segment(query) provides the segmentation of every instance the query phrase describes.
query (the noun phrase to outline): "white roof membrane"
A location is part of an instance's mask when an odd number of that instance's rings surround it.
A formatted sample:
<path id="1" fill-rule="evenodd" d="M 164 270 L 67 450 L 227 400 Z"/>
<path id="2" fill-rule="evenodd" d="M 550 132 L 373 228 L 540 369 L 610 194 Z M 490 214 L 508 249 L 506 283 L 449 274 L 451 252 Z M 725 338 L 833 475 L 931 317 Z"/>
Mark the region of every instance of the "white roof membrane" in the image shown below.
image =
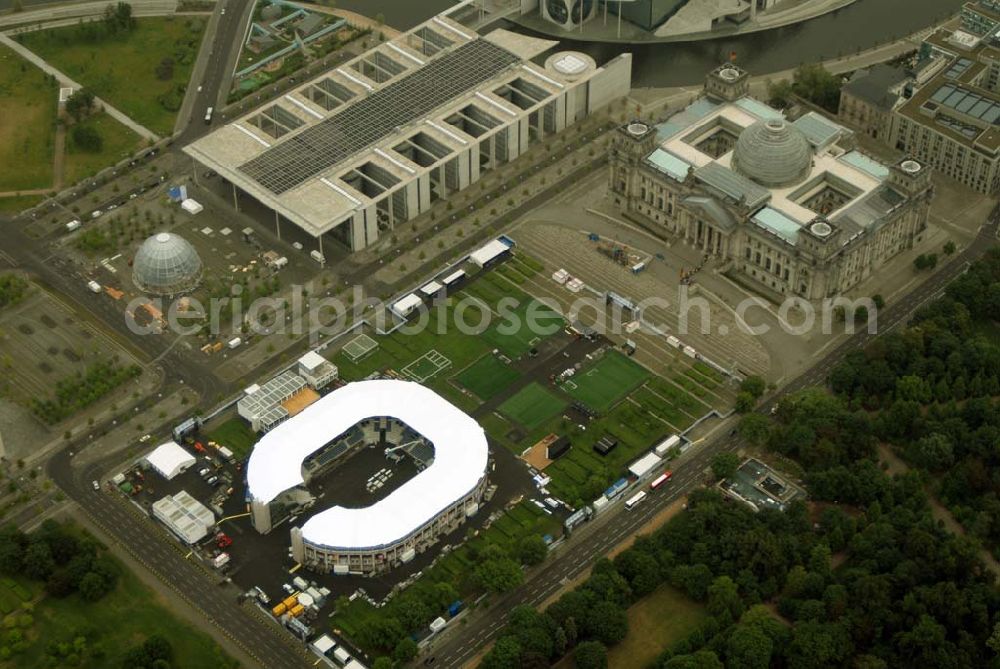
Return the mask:
<path id="1" fill-rule="evenodd" d="M 375 380 L 351 383 L 325 396 L 291 419 L 280 424 L 258 442 L 247 464 L 248 489 L 255 500 L 268 503 L 284 491 L 304 483 L 301 462 L 363 419 L 386 416 L 398 419 L 433 443 L 436 457 L 430 466 L 383 499 L 370 506 L 362 508 L 333 507 L 312 516 L 302 527 L 303 539 L 309 543 L 330 548 L 365 549 L 394 544 L 408 536 L 467 495 L 485 477 L 488 460 L 488 447 L 484 431 L 476 421 L 429 389 L 414 382 L 394 380 Z"/>

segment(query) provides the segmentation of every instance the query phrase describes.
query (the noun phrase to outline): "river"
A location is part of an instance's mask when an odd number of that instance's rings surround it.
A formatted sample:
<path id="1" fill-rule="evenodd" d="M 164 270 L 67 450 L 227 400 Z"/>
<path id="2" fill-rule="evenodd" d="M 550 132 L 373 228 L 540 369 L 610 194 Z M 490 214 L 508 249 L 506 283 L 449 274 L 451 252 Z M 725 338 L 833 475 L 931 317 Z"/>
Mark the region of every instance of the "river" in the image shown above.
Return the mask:
<path id="1" fill-rule="evenodd" d="M 736 52 L 737 62 L 753 74 L 763 74 L 791 69 L 801 64 L 852 54 L 904 36 L 936 23 L 957 12 L 965 0 L 859 0 L 855 4 L 833 13 L 796 25 L 730 38 L 723 38 L 691 43 L 672 43 L 629 45 L 564 41 L 562 46 L 589 53 L 601 64 L 626 49 L 634 53 L 632 81 L 634 87 L 660 87 L 699 84 L 705 73 L 728 58 L 731 52 Z"/>
<path id="2" fill-rule="evenodd" d="M 792 26 L 736 37 L 685 43 L 627 45 L 563 40 L 563 48 L 574 49 L 589 53 L 601 64 L 625 50 L 633 52 L 633 87 L 660 87 L 698 84 L 706 72 L 736 52 L 739 64 L 756 75 L 793 68 L 804 62 L 812 62 L 851 54 L 906 35 L 933 24 L 956 12 L 965 0 L 858 0 L 855 4 L 819 18 Z M 336 6 L 372 16 L 382 13 L 388 26 L 406 30 L 455 4 L 450 0 L 338 0 Z M 528 32 L 504 21 L 503 26 L 521 32 Z M 47 0 L 22 0 L 25 5 L 38 4 Z M 0 8 L 10 6 L 11 0 L 0 0 Z M 241 0 L 227 0 L 232 4 Z"/>

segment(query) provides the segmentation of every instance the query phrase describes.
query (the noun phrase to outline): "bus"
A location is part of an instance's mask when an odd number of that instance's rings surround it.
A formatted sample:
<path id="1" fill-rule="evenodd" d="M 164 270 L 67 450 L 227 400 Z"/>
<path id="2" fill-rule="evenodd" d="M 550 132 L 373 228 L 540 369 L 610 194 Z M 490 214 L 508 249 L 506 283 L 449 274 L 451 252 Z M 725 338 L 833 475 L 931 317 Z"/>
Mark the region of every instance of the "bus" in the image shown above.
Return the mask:
<path id="1" fill-rule="evenodd" d="M 645 499 L 647 495 L 645 491 L 640 491 L 635 495 L 627 500 L 625 503 L 625 509 L 630 510 Z"/>
<path id="2" fill-rule="evenodd" d="M 654 490 L 670 480 L 672 477 L 672 472 L 668 471 L 665 471 L 650 484 L 650 489 Z"/>
<path id="3" fill-rule="evenodd" d="M 212 121 L 212 119 L 214 108 L 210 106 L 210 107 L 207 108 L 205 115 L 205 123 L 209 125 Z"/>

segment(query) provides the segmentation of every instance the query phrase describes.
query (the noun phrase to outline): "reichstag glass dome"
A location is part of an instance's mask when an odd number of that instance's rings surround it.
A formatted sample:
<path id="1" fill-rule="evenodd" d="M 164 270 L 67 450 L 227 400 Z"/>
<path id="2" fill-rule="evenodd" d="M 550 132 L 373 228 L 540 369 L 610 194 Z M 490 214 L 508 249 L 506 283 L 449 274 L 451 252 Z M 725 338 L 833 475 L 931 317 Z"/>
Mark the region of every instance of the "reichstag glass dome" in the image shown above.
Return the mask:
<path id="1" fill-rule="evenodd" d="M 736 171 L 763 186 L 771 188 L 779 188 L 792 185 L 803 179 L 810 172 L 812 160 L 812 149 L 804 134 L 797 128 L 782 118 L 759 121 L 743 130 L 737 141 L 732 159 L 732 166 Z"/>
<path id="2" fill-rule="evenodd" d="M 133 263 L 133 281 L 143 292 L 159 295 L 173 295 L 193 290 L 202 278 L 202 263 L 197 253 L 190 243 L 173 233 L 161 232 L 147 239 L 137 250 Z"/>

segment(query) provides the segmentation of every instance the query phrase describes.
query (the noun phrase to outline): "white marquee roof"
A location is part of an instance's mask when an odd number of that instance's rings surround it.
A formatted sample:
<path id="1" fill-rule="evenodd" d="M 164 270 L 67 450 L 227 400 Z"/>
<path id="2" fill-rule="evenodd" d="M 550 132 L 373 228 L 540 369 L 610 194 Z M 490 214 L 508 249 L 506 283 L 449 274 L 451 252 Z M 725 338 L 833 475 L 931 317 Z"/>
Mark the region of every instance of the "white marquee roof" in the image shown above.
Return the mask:
<path id="1" fill-rule="evenodd" d="M 173 478 L 191 466 L 195 464 L 195 458 L 182 447 L 172 440 L 152 450 L 145 458 L 151 467 L 168 480 Z"/>
<path id="2" fill-rule="evenodd" d="M 417 530 L 470 492 L 485 475 L 488 461 L 488 447 L 484 432 L 477 422 L 431 390 L 414 382 L 394 380 L 376 380 L 351 383 L 325 396 L 291 419 L 280 424 L 258 442 L 247 464 L 248 488 L 253 498 L 267 504 L 284 491 L 303 483 L 302 462 L 333 439 L 366 418 L 386 416 L 398 419 L 433 443 L 436 452 L 433 464 L 380 501 L 368 507 L 351 509 L 335 506 L 312 516 L 302 527 L 303 537 L 307 542 L 332 548 L 373 548 L 395 543 Z"/>

